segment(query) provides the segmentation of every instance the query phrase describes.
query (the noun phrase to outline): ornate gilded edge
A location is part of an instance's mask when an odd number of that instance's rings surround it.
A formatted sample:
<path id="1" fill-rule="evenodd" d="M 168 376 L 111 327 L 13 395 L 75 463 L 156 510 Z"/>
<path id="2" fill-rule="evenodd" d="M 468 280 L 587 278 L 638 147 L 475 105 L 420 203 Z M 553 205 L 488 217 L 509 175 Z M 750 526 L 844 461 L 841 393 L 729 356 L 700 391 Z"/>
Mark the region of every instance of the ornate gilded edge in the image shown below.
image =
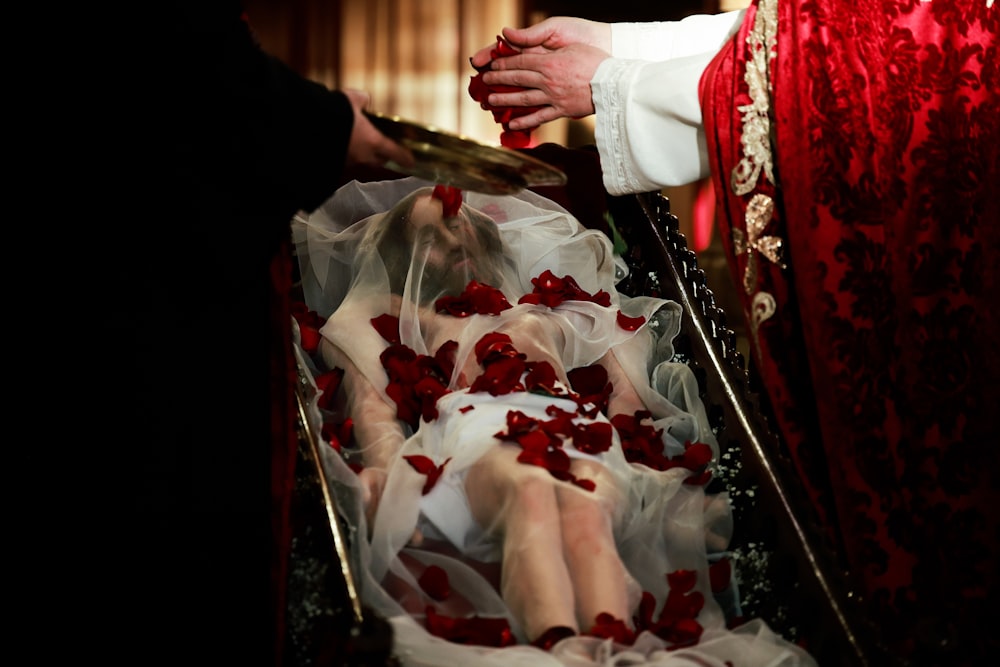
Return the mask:
<path id="1" fill-rule="evenodd" d="M 411 150 L 415 158 L 413 167 L 403 167 L 393 162 L 386 163 L 386 168 L 400 173 L 467 190 L 493 194 L 513 194 L 530 187 L 566 185 L 567 177 L 563 171 L 527 154 L 500 146 L 492 146 L 465 136 L 396 116 L 367 111 L 365 115 L 379 131 Z"/>

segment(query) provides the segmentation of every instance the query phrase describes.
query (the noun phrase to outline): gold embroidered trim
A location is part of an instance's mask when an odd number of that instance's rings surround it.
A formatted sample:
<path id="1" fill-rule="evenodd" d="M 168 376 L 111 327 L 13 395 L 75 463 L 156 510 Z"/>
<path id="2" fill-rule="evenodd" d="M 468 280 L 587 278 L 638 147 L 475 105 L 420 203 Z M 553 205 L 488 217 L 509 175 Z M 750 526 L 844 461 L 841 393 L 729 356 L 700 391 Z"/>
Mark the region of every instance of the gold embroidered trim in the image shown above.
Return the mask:
<path id="1" fill-rule="evenodd" d="M 760 351 L 759 336 L 759 328 L 762 323 L 774 315 L 776 311 L 776 301 L 772 294 L 763 291 L 755 294 L 752 301 L 750 317 L 751 331 L 754 341 L 754 346 L 756 350 Z"/>
<path id="2" fill-rule="evenodd" d="M 758 192 L 749 202 L 745 213 L 746 233 L 736 227 L 732 231 L 735 255 L 747 254 L 747 261 L 743 279 L 743 287 L 748 295 L 753 293 L 756 284 L 757 272 L 757 263 L 756 254 L 760 254 L 783 269 L 787 268 L 782 259 L 782 239 L 776 236 L 764 235 L 764 231 L 773 216 L 774 204 L 773 198 Z"/>
<path id="3" fill-rule="evenodd" d="M 759 0 L 753 26 L 746 39 L 750 54 L 744 76 L 751 102 L 737 108 L 741 115 L 742 127 L 741 146 L 742 158 L 733 170 L 730 179 L 733 192 L 738 196 L 746 195 L 756 188 L 763 172 L 763 178 L 774 186 L 773 165 L 770 138 L 771 63 L 776 56 L 777 0 Z M 746 264 L 743 277 L 743 288 L 752 298 L 750 320 L 755 346 L 759 349 L 758 331 L 760 324 L 773 316 L 776 311 L 776 299 L 768 292 L 755 292 L 758 268 L 758 254 L 786 269 L 782 259 L 782 241 L 780 237 L 767 235 L 763 232 L 773 216 L 774 204 L 773 198 L 758 192 L 750 200 L 745 213 L 746 233 L 735 227 L 732 232 L 735 251 L 737 255 L 746 254 Z"/>
<path id="4" fill-rule="evenodd" d="M 754 24 L 746 40 L 752 56 L 747 60 L 744 80 L 748 84 L 751 103 L 738 107 L 743 125 L 741 141 L 743 157 L 731 174 L 731 186 L 735 194 L 744 195 L 754 190 L 762 170 L 768 182 L 773 183 L 772 155 L 770 145 L 770 125 L 769 114 L 771 87 L 769 74 L 770 64 L 776 55 L 777 9 L 777 0 L 760 0 L 754 19 Z"/>

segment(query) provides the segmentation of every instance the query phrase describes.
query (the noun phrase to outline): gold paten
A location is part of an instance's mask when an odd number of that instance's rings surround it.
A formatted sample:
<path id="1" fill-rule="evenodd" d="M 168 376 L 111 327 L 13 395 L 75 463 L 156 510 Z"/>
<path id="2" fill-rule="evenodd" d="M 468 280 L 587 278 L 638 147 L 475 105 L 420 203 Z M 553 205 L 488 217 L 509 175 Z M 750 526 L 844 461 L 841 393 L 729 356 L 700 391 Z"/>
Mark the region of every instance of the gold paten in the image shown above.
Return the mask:
<path id="1" fill-rule="evenodd" d="M 492 194 L 514 194 L 528 187 L 565 185 L 567 180 L 564 172 L 542 161 L 517 151 L 503 147 L 489 145 L 476 140 L 398 117 L 365 110 L 365 115 L 384 134 L 411 150 L 415 158 L 414 167 L 403 167 L 391 161 L 385 164 L 386 168 L 399 173 L 466 190 Z"/>

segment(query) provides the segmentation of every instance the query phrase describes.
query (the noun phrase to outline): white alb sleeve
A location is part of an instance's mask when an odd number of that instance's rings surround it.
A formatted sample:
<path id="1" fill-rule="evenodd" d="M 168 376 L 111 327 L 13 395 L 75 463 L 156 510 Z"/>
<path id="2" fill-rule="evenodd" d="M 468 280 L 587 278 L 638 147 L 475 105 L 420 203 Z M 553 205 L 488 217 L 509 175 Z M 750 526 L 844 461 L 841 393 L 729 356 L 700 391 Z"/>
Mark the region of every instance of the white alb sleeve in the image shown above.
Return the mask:
<path id="1" fill-rule="evenodd" d="M 659 190 L 663 187 L 692 183 L 710 174 L 698 92 L 699 78 L 716 53 L 706 53 L 659 62 L 607 58 L 598 68 L 591 82 L 595 114 L 595 141 L 599 154 L 605 188 L 613 195 Z"/>
<path id="2" fill-rule="evenodd" d="M 696 14 L 677 21 L 632 23 L 625 22 L 611 23 L 611 55 L 618 58 L 640 60 L 658 61 L 710 51 L 716 53 L 741 24 L 746 9 L 741 9 L 715 14 Z"/>

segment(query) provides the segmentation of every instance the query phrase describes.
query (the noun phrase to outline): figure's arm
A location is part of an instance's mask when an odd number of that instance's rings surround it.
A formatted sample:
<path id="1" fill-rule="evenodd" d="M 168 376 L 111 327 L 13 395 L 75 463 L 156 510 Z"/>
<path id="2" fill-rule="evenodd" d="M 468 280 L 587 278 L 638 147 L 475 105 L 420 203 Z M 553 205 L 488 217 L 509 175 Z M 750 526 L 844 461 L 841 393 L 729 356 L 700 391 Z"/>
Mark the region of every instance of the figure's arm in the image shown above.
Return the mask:
<path id="1" fill-rule="evenodd" d="M 405 435 L 396 414 L 396 406 L 387 400 L 343 351 L 328 340 L 322 339 L 319 345 L 319 350 L 325 363 L 331 368 L 341 368 L 344 372 L 342 383 L 347 401 L 347 413 L 353 421 L 353 434 L 362 456 L 364 467 L 359 473 L 366 515 L 370 525 L 375 515 L 384 487 L 389 467 L 405 440 Z"/>
<path id="2" fill-rule="evenodd" d="M 490 68 L 482 74 L 482 82 L 494 90 L 511 85 L 511 91 L 490 93 L 486 102 L 492 107 L 538 107 L 529 113 L 512 117 L 508 122 L 509 130 L 524 131 L 563 117 L 579 118 L 596 113 L 595 135 L 606 189 L 614 195 L 657 190 L 665 186 L 687 184 L 710 174 L 697 88 L 705 67 L 739 27 L 745 10 L 713 15 L 696 15 L 674 22 L 605 24 L 558 16 L 522 30 L 504 29 L 503 36 L 522 52 L 490 61 L 490 49 L 482 49 L 472 57 L 473 66 Z"/>
<path id="3" fill-rule="evenodd" d="M 502 37 L 515 48 L 523 53 L 545 53 L 555 51 L 570 45 L 580 44 L 592 46 L 605 52 L 611 52 L 611 24 L 564 16 L 548 17 L 540 22 L 528 27 L 519 29 L 506 27 L 502 29 Z M 477 69 L 482 69 L 490 63 L 496 42 L 478 50 L 470 59 L 470 63 Z"/>
<path id="4" fill-rule="evenodd" d="M 612 350 L 608 350 L 598 362 L 607 372 L 609 381 L 612 385 L 612 391 L 609 397 L 607 414 L 609 418 L 622 414 L 632 416 L 637 411 L 647 409 L 644 403 Z"/>
<path id="5" fill-rule="evenodd" d="M 600 158 L 605 189 L 612 195 L 654 191 L 666 186 L 687 184 L 708 176 L 710 172 L 697 87 L 702 74 L 715 54 L 707 53 L 659 62 L 609 58 L 602 62 L 590 83 L 595 111 L 595 138 Z"/>
<path id="6" fill-rule="evenodd" d="M 149 79 L 156 87 L 156 98 L 162 102 L 162 112 L 172 120 L 158 129 L 167 151 L 176 152 L 192 183 L 211 184 L 232 193 L 233 200 L 245 202 L 249 210 L 283 211 L 286 220 L 299 210 L 314 210 L 333 193 L 339 183 L 345 164 L 360 163 L 379 165 L 387 158 L 413 161 L 410 152 L 377 131 L 360 111 L 368 101 L 366 92 L 334 90 L 295 71 L 282 60 L 262 49 L 239 2 L 204 2 L 200 0 L 186 0 L 172 4 L 157 17 L 158 28 L 166 31 L 164 62 L 170 64 L 162 76 L 151 72 Z"/>
<path id="7" fill-rule="evenodd" d="M 677 21 L 653 22 L 622 22 L 610 24 L 611 38 L 609 53 L 616 58 L 659 61 L 707 52 L 716 53 L 735 32 L 742 22 L 746 9 L 715 14 L 696 14 Z"/>
<path id="8" fill-rule="evenodd" d="M 692 16 L 676 22 L 654 23 L 612 23 L 612 58 L 602 61 L 590 83 L 595 111 L 595 138 L 600 156 L 605 187 L 613 195 L 652 191 L 665 187 L 693 182 L 709 175 L 708 159 L 698 95 L 698 85 L 704 70 L 727 40 L 739 29 L 745 9 L 721 14 Z"/>

